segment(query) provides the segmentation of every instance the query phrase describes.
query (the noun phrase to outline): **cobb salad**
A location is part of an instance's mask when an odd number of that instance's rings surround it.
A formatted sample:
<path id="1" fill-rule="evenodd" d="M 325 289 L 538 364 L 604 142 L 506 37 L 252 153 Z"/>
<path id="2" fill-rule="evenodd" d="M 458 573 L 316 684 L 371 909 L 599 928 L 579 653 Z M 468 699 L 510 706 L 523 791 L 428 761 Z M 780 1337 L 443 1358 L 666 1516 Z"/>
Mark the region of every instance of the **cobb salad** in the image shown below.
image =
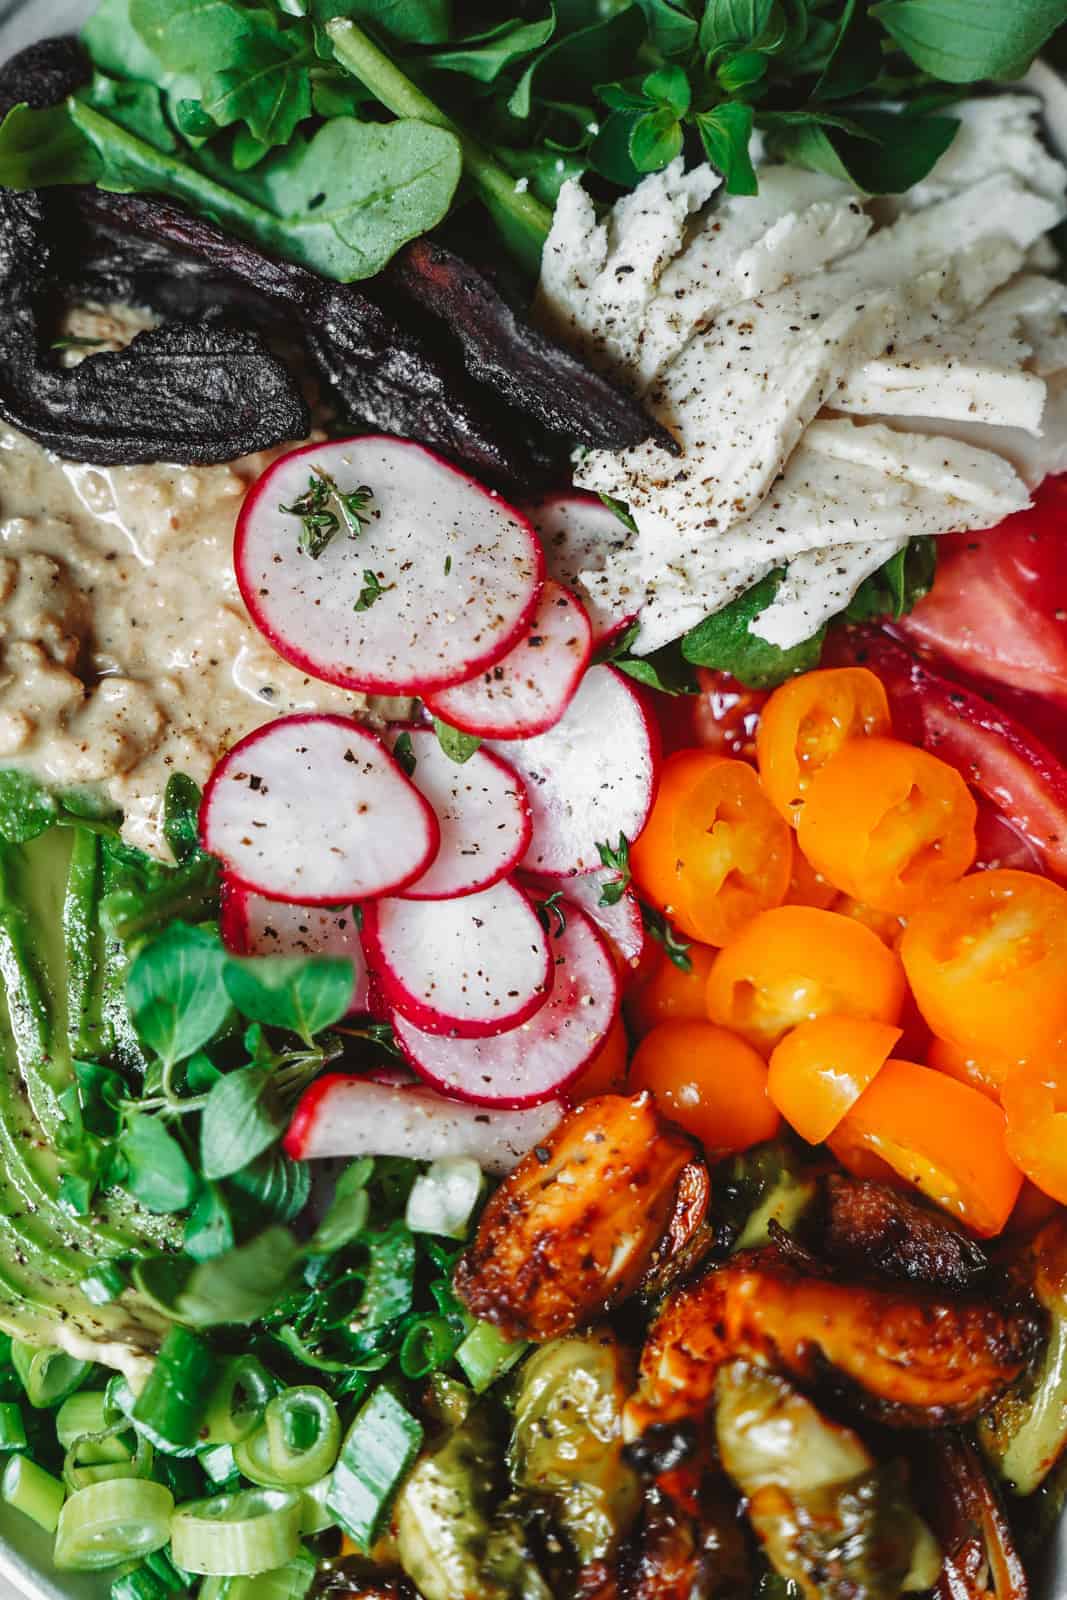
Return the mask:
<path id="1" fill-rule="evenodd" d="M 0 1412 L 0 1502 L 49 1536 L 58 1584 L 95 1573 L 108 1600 L 297 1600 L 323 1594 L 386 1600 L 1034 1600 L 1067 1485 L 1067 299 L 1061 257 L 1067 181 L 1026 68 L 1061 49 L 1064 0 L 563 0 L 498 9 L 440 0 L 103 0 L 80 36 L 43 40 L 0 67 Z"/>

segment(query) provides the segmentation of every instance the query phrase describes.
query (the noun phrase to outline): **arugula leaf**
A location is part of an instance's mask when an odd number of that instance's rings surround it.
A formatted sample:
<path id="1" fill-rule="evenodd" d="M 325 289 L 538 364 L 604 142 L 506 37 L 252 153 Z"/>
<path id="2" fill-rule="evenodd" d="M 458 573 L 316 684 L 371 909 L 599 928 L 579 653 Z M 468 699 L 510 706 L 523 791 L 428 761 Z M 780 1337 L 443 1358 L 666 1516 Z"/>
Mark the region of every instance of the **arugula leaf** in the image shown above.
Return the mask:
<path id="1" fill-rule="evenodd" d="M 100 160 L 75 127 L 65 104 L 38 110 L 21 103 L 10 110 L 0 126 L 0 186 L 17 190 L 68 183 L 92 183 L 100 172 Z"/>
<path id="2" fill-rule="evenodd" d="M 783 572 L 774 572 L 766 577 L 720 611 L 711 615 L 684 636 L 681 647 L 684 658 L 692 664 L 730 673 L 747 687 L 770 687 L 817 665 L 825 636 L 825 627 L 810 639 L 788 650 L 783 650 L 751 633 L 749 625 L 772 601 L 783 576 Z"/>
<path id="3" fill-rule="evenodd" d="M 218 1184 L 209 1182 L 202 1185 L 195 1204 L 185 1225 L 183 1244 L 184 1251 L 198 1262 L 209 1260 L 233 1248 L 236 1241 L 232 1216 L 225 1196 Z"/>
<path id="4" fill-rule="evenodd" d="M 81 38 L 96 66 L 111 76 L 138 80 L 150 84 L 164 85 L 169 76 L 161 61 L 149 48 L 134 27 L 130 14 L 131 0 L 101 0 L 82 30 Z"/>
<path id="5" fill-rule="evenodd" d="M 354 978 L 351 960 L 345 957 L 276 957 L 230 958 L 224 968 L 223 981 L 230 998 L 242 1015 L 254 1022 L 285 1029 L 298 1035 L 310 1049 L 316 1036 L 344 1016 L 351 1001 Z"/>
<path id="6" fill-rule="evenodd" d="M 487 30 L 458 41 L 449 48 L 435 51 L 426 57 L 426 64 L 434 69 L 460 73 L 483 83 L 491 83 L 509 66 L 524 58 L 548 42 L 556 30 L 555 12 L 550 10 L 548 17 L 536 22 L 525 22 L 520 19 L 509 20 Z"/>
<path id="7" fill-rule="evenodd" d="M 480 748 L 482 740 L 476 736 L 464 733 L 442 720 L 435 717 L 433 721 L 434 730 L 442 751 L 452 760 L 458 764 L 463 764 Z"/>
<path id="8" fill-rule="evenodd" d="M 33 778 L 17 769 L 0 770 L 0 840 L 10 844 L 24 843 L 38 836 L 56 821 L 60 814 L 60 806 L 56 798 Z"/>
<path id="9" fill-rule="evenodd" d="M 417 765 L 417 758 L 414 751 L 410 732 L 405 730 L 398 735 L 394 742 L 392 752 L 394 758 L 406 776 L 411 777 L 415 772 Z"/>
<path id="10" fill-rule="evenodd" d="M 507 109 L 515 118 L 526 119 L 531 115 L 536 84 L 542 73 L 550 73 L 553 97 L 564 98 L 571 93 L 585 97 L 591 83 L 620 76 L 631 70 L 645 33 L 644 15 L 636 5 L 630 4 L 615 13 L 556 38 L 539 52 L 526 68 L 507 101 Z"/>
<path id="11" fill-rule="evenodd" d="M 311 0 L 311 15 L 324 22 L 339 17 L 366 22 L 397 39 L 408 43 L 430 45 L 448 40 L 452 22 L 452 0 Z"/>
<path id="12" fill-rule="evenodd" d="M 250 1163 L 281 1138 L 288 1119 L 274 1084 L 271 1071 L 250 1064 L 223 1077 L 211 1088 L 203 1115 L 200 1134 L 200 1156 L 202 1173 L 209 1180 L 225 1178 Z"/>
<path id="13" fill-rule="evenodd" d="M 97 72 L 88 87 L 79 91 L 79 97 L 103 112 L 117 123 L 162 152 L 175 152 L 179 146 L 163 108 L 163 99 L 159 89 L 152 84 L 114 79 Z"/>
<path id="14" fill-rule="evenodd" d="M 370 1199 L 365 1187 L 373 1169 L 373 1161 L 365 1158 L 351 1164 L 339 1181 L 330 1207 L 311 1239 L 310 1248 L 312 1252 L 330 1254 L 351 1243 L 365 1228 L 370 1212 Z"/>
<path id="15" fill-rule="evenodd" d="M 957 0 L 883 0 L 872 7 L 871 14 L 923 71 L 951 83 L 970 83 L 986 78 L 1019 76 L 1052 33 L 1066 21 L 1062 0 Z"/>
<path id="16" fill-rule="evenodd" d="M 131 1021 L 142 1042 L 167 1063 L 173 1064 L 194 1054 L 215 1037 L 231 1016 L 231 1004 L 224 977 L 229 959 L 216 933 L 174 922 L 162 934 L 143 949 L 133 961 L 127 978 L 126 995 Z"/>
<path id="17" fill-rule="evenodd" d="M 696 114 L 695 123 L 709 161 L 722 173 L 729 194 L 753 195 L 758 192 L 758 181 L 750 158 L 749 147 L 753 127 L 754 113 L 750 105 L 735 101 L 724 103 L 713 110 Z"/>
<path id="18" fill-rule="evenodd" d="M 179 1143 L 157 1117 L 134 1112 L 118 1142 L 118 1148 L 126 1164 L 125 1185 L 147 1210 L 155 1214 L 169 1214 L 183 1209 L 191 1204 L 197 1192 L 198 1180 Z"/>
<path id="19" fill-rule="evenodd" d="M 268 147 L 286 145 L 300 123 L 312 114 L 310 78 L 306 69 L 310 52 L 296 39 L 271 27 L 267 30 L 250 29 L 238 37 L 225 64 L 205 79 L 201 108 L 220 128 L 242 120 L 264 155 Z M 242 163 L 246 168 L 256 164 L 253 159 Z"/>
<path id="20" fill-rule="evenodd" d="M 843 615 L 846 621 L 856 623 L 887 617 L 897 620 L 909 612 L 932 587 L 937 563 L 937 541 L 930 537 L 915 537 L 877 572 L 863 581 Z"/>
<path id="21" fill-rule="evenodd" d="M 156 1256 L 140 1262 L 134 1267 L 134 1285 L 165 1313 L 177 1321 L 196 1328 L 238 1324 L 246 1325 L 266 1315 L 285 1292 L 300 1259 L 301 1249 L 287 1229 L 273 1225 L 246 1243 L 198 1264 L 186 1256 Z"/>

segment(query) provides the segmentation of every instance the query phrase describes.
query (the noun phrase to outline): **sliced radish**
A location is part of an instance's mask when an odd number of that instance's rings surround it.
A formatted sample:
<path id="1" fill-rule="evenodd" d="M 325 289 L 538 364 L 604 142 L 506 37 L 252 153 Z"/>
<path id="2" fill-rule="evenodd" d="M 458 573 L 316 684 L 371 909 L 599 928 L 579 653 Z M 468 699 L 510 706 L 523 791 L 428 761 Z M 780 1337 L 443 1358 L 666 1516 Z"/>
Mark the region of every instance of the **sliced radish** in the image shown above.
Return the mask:
<path id="1" fill-rule="evenodd" d="M 601 590 L 607 587 L 598 583 L 595 575 L 604 571 L 609 556 L 630 543 L 630 532 L 618 516 L 597 497 L 578 494 L 558 494 L 522 508 L 540 537 L 549 576 L 559 583 L 577 591 L 589 615 L 593 631 L 593 648 L 597 650 L 620 634 L 635 620 L 636 608 L 624 612 Z"/>
<path id="2" fill-rule="evenodd" d="M 533 814 L 534 835 L 522 863 L 526 871 L 557 876 L 588 872 L 601 866 L 597 842 L 617 843 L 620 834 L 632 841 L 641 830 L 651 809 L 658 767 L 659 745 L 655 727 L 636 688 L 617 670 L 603 665 L 590 668 L 564 717 L 548 732 L 528 741 L 494 741 L 491 747 L 515 768 L 525 783 Z"/>
<path id="3" fill-rule="evenodd" d="M 441 1091 L 482 1106 L 519 1108 L 535 1105 L 561 1093 L 589 1064 L 611 1027 L 619 1005 L 619 983 L 615 964 L 604 940 L 589 918 L 573 904 L 563 901 L 565 928 L 551 938 L 556 973 L 551 995 L 545 1005 L 522 1025 L 489 1039 L 444 1038 L 421 1030 L 401 1014 L 394 1017 L 396 1039 L 415 1071 Z"/>
<path id="4" fill-rule="evenodd" d="M 544 560 L 532 528 L 521 513 L 447 462 L 412 441 L 370 436 L 306 446 L 279 459 L 261 476 L 244 500 L 235 535 L 234 559 L 240 591 L 255 622 L 282 656 L 318 678 L 350 688 L 389 693 L 418 693 L 468 679 L 507 653 L 526 629 L 540 594 Z M 316 559 L 300 550 L 301 516 L 288 510 L 321 481 L 347 494 L 366 484 L 373 493 L 369 519 L 356 537 L 341 526 Z"/>
<path id="5" fill-rule="evenodd" d="M 528 1150 L 545 1140 L 562 1117 L 564 1108 L 556 1101 L 547 1101 L 529 1110 L 486 1112 L 474 1106 L 448 1099 L 423 1086 L 388 1085 L 362 1077 L 327 1074 L 309 1087 L 298 1103 L 284 1141 L 285 1152 L 297 1160 L 366 1155 L 395 1156 L 428 1161 L 450 1156 L 470 1156 L 490 1173 L 509 1173 Z"/>
<path id="6" fill-rule="evenodd" d="M 393 725 L 384 736 L 391 749 L 406 734 L 414 761 L 410 779 L 433 807 L 439 822 L 441 839 L 439 851 L 430 868 L 403 892 L 406 899 L 435 900 L 470 895 L 493 885 L 511 872 L 528 847 L 532 834 L 532 819 L 524 785 L 512 768 L 496 754 L 480 748 L 462 765 L 446 755 L 431 728 Z"/>
<path id="7" fill-rule="evenodd" d="M 436 715 L 465 732 L 482 737 L 528 738 L 548 730 L 559 721 L 577 690 L 592 651 L 592 630 L 584 608 L 567 589 L 551 580 L 545 583 L 536 612 L 524 637 L 505 657 L 468 682 L 424 696 L 426 705 Z"/>
<path id="8" fill-rule="evenodd" d="M 363 939 L 367 957 L 389 1002 L 418 1026 L 432 1033 L 451 1033 L 466 1038 L 483 1038 L 518 1025 L 543 1005 L 554 980 L 549 940 L 531 900 L 514 884 L 506 880 L 476 894 L 452 900 L 432 902 L 386 899 L 364 908 Z"/>
<path id="9" fill-rule="evenodd" d="M 309 905 L 344 904 L 404 888 L 424 873 L 437 853 L 440 829 L 432 807 L 411 783 L 377 737 L 350 719 L 329 715 L 295 715 L 271 722 L 242 739 L 217 764 L 204 791 L 199 826 L 204 848 L 219 857 L 234 880 L 270 899 Z"/>
<path id="10" fill-rule="evenodd" d="M 600 874 L 592 873 L 574 876 L 566 880 L 566 898 L 582 908 L 604 935 L 620 964 L 637 967 L 645 945 L 645 931 L 639 903 L 632 890 L 627 888 L 617 902 L 607 906 L 600 904 L 605 885 L 611 882 L 612 873 L 606 871 Z M 546 896 L 559 888 L 558 879 L 529 879 L 537 896 Z"/>
<path id="11" fill-rule="evenodd" d="M 241 956 L 294 956 L 325 955 L 347 957 L 353 964 L 354 982 L 349 1013 L 365 1013 L 369 1008 L 369 978 L 355 911 L 351 906 L 339 907 L 309 906 L 271 900 L 231 880 L 224 881 L 219 924 L 223 942 L 230 951 Z"/>

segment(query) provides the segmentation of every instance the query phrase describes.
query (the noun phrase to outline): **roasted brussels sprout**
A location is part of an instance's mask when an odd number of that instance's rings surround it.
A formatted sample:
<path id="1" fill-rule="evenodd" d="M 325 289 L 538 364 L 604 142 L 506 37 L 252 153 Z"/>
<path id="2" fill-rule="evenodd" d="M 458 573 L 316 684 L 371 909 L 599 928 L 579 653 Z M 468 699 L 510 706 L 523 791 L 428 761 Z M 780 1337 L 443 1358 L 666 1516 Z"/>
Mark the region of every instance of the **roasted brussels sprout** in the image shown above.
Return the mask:
<path id="1" fill-rule="evenodd" d="M 787 1232 L 792 1232 L 811 1208 L 818 1192 L 817 1174 L 786 1141 L 775 1140 L 755 1147 L 722 1163 L 713 1173 L 714 1197 L 713 1211 L 718 1229 L 718 1242 L 734 1250 L 757 1248 L 770 1241 L 769 1224 L 774 1221 Z"/>
<path id="2" fill-rule="evenodd" d="M 854 1431 L 825 1419 L 814 1405 L 781 1378 L 738 1360 L 721 1369 L 717 1387 L 716 1435 L 723 1466 L 747 1499 L 749 1517 L 771 1562 L 780 1575 L 797 1583 L 807 1600 L 897 1600 L 899 1593 L 926 1590 L 937 1580 L 941 1564 L 940 1548 L 909 1500 L 905 1475 L 900 1464 L 879 1465 Z"/>
<path id="3" fill-rule="evenodd" d="M 424 1600 L 501 1600 L 505 1593 L 484 1575 L 485 1557 L 492 1511 L 495 1450 L 488 1410 L 485 1406 L 475 1408 L 463 1423 L 419 1459 L 400 1490 L 392 1517 L 398 1560 Z"/>

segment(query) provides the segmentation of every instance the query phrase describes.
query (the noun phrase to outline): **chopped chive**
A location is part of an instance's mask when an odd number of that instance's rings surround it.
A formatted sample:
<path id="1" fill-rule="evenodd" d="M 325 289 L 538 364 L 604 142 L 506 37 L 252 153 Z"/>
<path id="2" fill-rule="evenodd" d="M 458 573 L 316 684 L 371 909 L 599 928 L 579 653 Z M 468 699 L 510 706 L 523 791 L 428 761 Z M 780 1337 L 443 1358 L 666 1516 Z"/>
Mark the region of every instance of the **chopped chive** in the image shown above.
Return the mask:
<path id="1" fill-rule="evenodd" d="M 390 1389 L 381 1385 L 359 1411 L 344 1441 L 326 1504 L 361 1552 L 369 1553 L 396 1491 L 413 1462 L 422 1442 L 423 1427 L 405 1408 Z"/>
<path id="2" fill-rule="evenodd" d="M 166 1336 L 149 1379 L 133 1407 L 132 1418 L 137 1428 L 163 1451 L 176 1451 L 193 1448 L 199 1441 L 201 1429 L 217 1376 L 217 1364 L 211 1350 L 194 1334 L 176 1325 Z"/>
<path id="3" fill-rule="evenodd" d="M 16 1453 L 10 1456 L 0 1481 L 0 1497 L 47 1532 L 52 1533 L 56 1531 L 65 1497 L 65 1488 L 62 1482 L 25 1455 Z"/>
<path id="4" fill-rule="evenodd" d="M 510 1341 L 492 1324 L 482 1321 L 477 1323 L 456 1351 L 455 1359 L 476 1393 L 482 1393 L 516 1364 L 529 1346 L 526 1341 Z"/>
<path id="5" fill-rule="evenodd" d="M 28 1443 L 21 1408 L 13 1402 L 0 1403 L 0 1451 L 6 1452 L 25 1448 Z"/>

